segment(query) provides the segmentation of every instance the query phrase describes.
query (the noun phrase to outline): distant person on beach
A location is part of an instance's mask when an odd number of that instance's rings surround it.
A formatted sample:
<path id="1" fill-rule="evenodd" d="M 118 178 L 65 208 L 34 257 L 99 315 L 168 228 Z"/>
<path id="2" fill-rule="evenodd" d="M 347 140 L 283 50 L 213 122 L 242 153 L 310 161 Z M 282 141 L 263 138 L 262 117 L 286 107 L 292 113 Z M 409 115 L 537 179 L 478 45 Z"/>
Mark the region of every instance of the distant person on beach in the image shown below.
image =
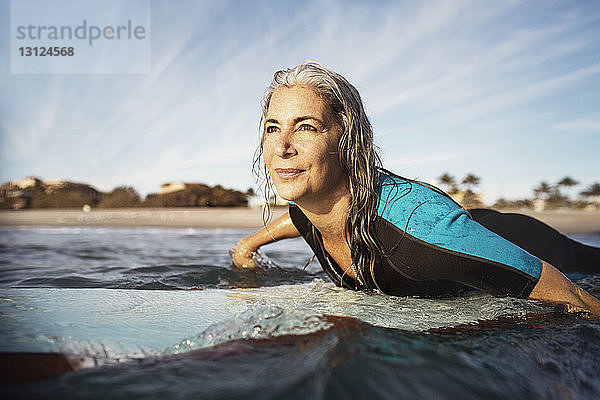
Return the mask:
<path id="1" fill-rule="evenodd" d="M 533 299 L 566 305 L 568 310 L 592 312 L 600 315 L 600 301 L 576 286 L 560 272 L 600 272 L 600 250 L 574 242 L 537 220 L 517 214 L 505 214 L 483 209 L 467 211 L 440 190 L 429 184 L 399 176 L 383 168 L 373 143 L 373 132 L 358 92 L 343 76 L 311 62 L 277 72 L 263 99 L 261 140 L 255 163 L 264 167 L 267 191 L 274 185 L 279 195 L 290 202 L 289 211 L 255 233 L 241 239 L 231 253 L 232 261 L 238 268 L 257 269 L 256 252 L 261 246 L 282 239 L 302 236 L 312 249 L 323 268 L 336 285 L 355 290 L 376 289 L 389 295 L 434 297 L 460 294 L 475 289 L 498 295 Z"/>

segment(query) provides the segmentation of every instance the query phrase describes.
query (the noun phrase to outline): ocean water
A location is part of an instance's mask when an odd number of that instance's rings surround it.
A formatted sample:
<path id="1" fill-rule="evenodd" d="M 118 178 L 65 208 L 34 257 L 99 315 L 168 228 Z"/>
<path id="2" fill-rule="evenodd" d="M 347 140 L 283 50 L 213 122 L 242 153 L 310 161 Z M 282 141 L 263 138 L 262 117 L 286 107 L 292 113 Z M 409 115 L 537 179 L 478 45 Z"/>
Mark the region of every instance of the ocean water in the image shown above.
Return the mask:
<path id="1" fill-rule="evenodd" d="M 0 227 L 0 352 L 22 352 L 63 353 L 86 360 L 81 371 L 18 384 L 2 384 L 0 398 L 112 398 L 213 399 L 244 398 L 273 399 L 286 398 L 413 399 L 482 399 L 589 399 L 600 398 L 600 322 L 581 315 L 569 315 L 537 302 L 477 294 L 456 298 L 440 299 L 398 298 L 375 293 L 358 293 L 333 286 L 315 260 L 303 270 L 312 253 L 301 239 L 287 240 L 264 247 L 265 269 L 256 272 L 233 269 L 227 251 L 250 230 L 201 229 L 60 227 Z M 600 276 L 572 276 L 580 286 L 600 296 Z M 584 243 L 600 247 L 600 234 L 572 235 Z"/>

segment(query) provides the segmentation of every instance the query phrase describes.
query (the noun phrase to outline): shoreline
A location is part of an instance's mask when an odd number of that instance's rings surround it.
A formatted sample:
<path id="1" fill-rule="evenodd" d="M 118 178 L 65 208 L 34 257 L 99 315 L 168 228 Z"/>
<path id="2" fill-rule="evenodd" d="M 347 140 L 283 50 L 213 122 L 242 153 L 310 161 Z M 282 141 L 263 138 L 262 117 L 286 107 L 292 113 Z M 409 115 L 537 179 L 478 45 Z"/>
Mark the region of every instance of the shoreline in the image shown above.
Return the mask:
<path id="1" fill-rule="evenodd" d="M 243 208 L 239 207 L 225 208 L 218 208 L 144 208 L 94 209 L 89 212 L 85 212 L 80 209 L 33 209 L 13 211 L 0 211 L 0 226 L 71 226 L 132 227 L 157 227 L 190 228 L 258 228 L 263 226 L 263 215 L 262 208 Z M 272 219 L 278 218 L 288 209 L 283 207 L 272 208 Z"/>
<path id="2" fill-rule="evenodd" d="M 262 208 L 146 208 L 94 209 L 89 212 L 85 212 L 80 209 L 32 209 L 15 211 L 5 210 L 0 210 L 0 226 L 71 226 L 148 227 L 201 228 L 252 228 L 257 229 L 263 226 L 262 217 Z M 519 213 L 533 217 L 542 221 L 562 233 L 566 234 L 600 232 L 600 211 L 585 211 L 566 209 L 539 211 L 515 209 L 498 210 L 504 213 Z M 287 207 L 272 208 L 273 219 L 277 218 L 287 211 Z"/>

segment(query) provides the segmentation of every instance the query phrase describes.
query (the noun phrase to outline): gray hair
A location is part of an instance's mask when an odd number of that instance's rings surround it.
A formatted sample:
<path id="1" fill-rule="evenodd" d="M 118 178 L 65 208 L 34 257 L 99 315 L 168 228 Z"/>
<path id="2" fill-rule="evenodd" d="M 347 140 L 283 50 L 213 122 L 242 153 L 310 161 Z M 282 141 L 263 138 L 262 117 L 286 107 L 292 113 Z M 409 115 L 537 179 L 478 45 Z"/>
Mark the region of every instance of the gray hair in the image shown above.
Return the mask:
<path id="1" fill-rule="evenodd" d="M 334 120 L 342 129 L 338 147 L 339 159 L 348 176 L 348 186 L 351 198 L 345 225 L 346 240 L 351 250 L 351 258 L 360 282 L 366 285 L 368 281 L 365 277 L 368 272 L 377 287 L 374 270 L 377 259 L 382 255 L 381 249 L 376 237 L 374 226 L 377 208 L 377 189 L 378 171 L 382 165 L 373 140 L 373 131 L 369 120 L 365 112 L 361 98 L 356 88 L 340 75 L 323 67 L 316 62 L 307 62 L 289 69 L 277 71 L 263 98 L 262 109 L 260 144 L 255 154 L 254 171 L 259 179 L 264 173 L 265 195 L 268 202 L 273 186 L 263 160 L 264 128 L 264 119 L 267 113 L 272 95 L 278 88 L 299 85 L 310 87 L 325 101 Z M 270 214 L 269 207 L 263 217 L 266 222 Z"/>

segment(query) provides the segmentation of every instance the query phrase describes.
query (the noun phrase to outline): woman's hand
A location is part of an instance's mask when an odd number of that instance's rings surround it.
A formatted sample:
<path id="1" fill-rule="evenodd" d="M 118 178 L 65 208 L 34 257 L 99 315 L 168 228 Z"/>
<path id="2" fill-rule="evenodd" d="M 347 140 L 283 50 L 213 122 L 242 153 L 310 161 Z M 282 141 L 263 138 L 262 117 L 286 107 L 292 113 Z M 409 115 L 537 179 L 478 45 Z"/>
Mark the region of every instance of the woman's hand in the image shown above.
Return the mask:
<path id="1" fill-rule="evenodd" d="M 241 268 L 254 270 L 258 268 L 255 258 L 258 248 L 253 248 L 247 244 L 246 238 L 242 238 L 237 244 L 236 247 L 230 250 L 229 253 L 231 257 L 233 263 L 236 267 Z"/>
<path id="2" fill-rule="evenodd" d="M 562 305 L 563 310 L 569 312 L 587 312 L 600 316 L 600 301 L 574 284 L 558 270 L 546 262 L 542 261 L 542 272 L 538 281 L 529 296 L 530 299 L 540 300 Z"/>
<path id="3" fill-rule="evenodd" d="M 265 244 L 271 243 L 277 240 L 296 237 L 300 236 L 300 232 L 295 228 L 288 212 L 285 213 L 267 226 L 260 229 L 256 232 L 241 239 L 237 244 L 235 248 L 229 251 L 233 263 L 236 267 L 241 268 L 254 270 L 261 267 L 262 261 L 258 249 Z"/>

